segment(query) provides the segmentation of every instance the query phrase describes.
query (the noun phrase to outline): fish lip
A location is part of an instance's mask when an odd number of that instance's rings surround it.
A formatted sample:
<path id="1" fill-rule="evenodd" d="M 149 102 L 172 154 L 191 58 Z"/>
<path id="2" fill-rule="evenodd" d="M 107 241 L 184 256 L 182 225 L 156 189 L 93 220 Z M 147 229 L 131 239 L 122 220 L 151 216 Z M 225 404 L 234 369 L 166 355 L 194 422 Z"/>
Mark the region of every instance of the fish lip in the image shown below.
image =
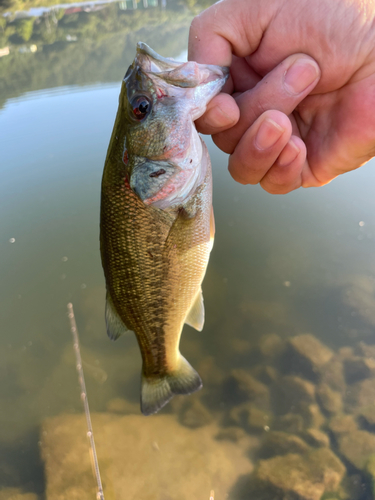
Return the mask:
<path id="1" fill-rule="evenodd" d="M 166 58 L 162 56 L 155 51 L 145 43 L 143 42 L 138 42 L 137 45 L 137 57 L 139 53 L 140 54 L 145 55 L 155 60 L 156 61 L 166 64 L 170 66 L 177 67 L 181 65 L 182 63 L 171 58 Z"/>
<path id="2" fill-rule="evenodd" d="M 145 73 L 152 77 L 152 75 L 157 77 L 169 79 L 173 74 L 174 70 L 179 70 L 184 67 L 189 68 L 188 73 L 185 74 L 185 78 L 179 81 L 174 79 L 169 82 L 172 84 L 183 87 L 195 87 L 205 85 L 214 81 L 221 81 L 223 85 L 229 76 L 229 68 L 216 65 L 200 64 L 194 61 L 189 61 L 185 62 L 177 61 L 171 58 L 166 58 L 160 55 L 143 42 L 137 42 L 137 51 L 135 61 L 137 66 L 141 68 Z M 146 68 L 146 60 L 148 64 Z"/>

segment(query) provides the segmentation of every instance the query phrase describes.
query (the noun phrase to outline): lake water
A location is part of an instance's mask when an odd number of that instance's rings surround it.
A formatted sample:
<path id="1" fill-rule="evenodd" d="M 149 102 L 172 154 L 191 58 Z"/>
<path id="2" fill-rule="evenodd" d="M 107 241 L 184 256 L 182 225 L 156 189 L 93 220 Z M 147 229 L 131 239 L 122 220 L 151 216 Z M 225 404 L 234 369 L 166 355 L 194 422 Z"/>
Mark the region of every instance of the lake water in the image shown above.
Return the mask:
<path id="1" fill-rule="evenodd" d="M 216 238 L 203 288 L 207 320 L 202 333 L 185 327 L 180 350 L 202 375 L 204 387 L 198 394 L 173 400 L 157 417 L 140 417 L 138 408 L 141 360 L 135 338 L 130 336 L 111 343 L 105 334 L 104 315 L 105 285 L 99 256 L 99 211 L 102 168 L 117 108 L 121 79 L 134 57 L 136 41 L 143 40 L 164 56 L 179 57 L 186 50 L 189 22 L 202 5 L 170 1 L 164 8 L 110 4 L 101 10 L 57 12 L 33 19 L 31 29 L 24 20 L 8 21 L 1 40 L 10 53 L 0 58 L 0 293 L 0 376 L 0 499 L 43 500 L 95 498 L 94 476 L 61 459 L 66 451 L 54 433 L 60 427 L 71 433 L 69 457 L 83 463 L 89 454 L 84 427 L 81 436 L 75 434 L 75 417 L 84 421 L 66 305 L 72 301 L 76 312 L 89 399 L 98 435 L 106 499 L 228 499 L 374 500 L 375 408 L 375 207 L 375 175 L 373 162 L 319 189 L 299 190 L 284 196 L 271 196 L 257 186 L 241 186 L 232 180 L 227 170 L 227 157 L 206 137 L 213 165 Z M 158 439 L 167 441 L 168 455 L 161 466 L 155 455 L 152 481 L 141 467 L 126 477 L 132 462 L 146 463 L 147 440 L 162 453 Z M 130 462 L 123 473 L 108 472 L 120 455 Z M 203 462 L 189 459 L 199 441 L 206 442 Z M 120 428 L 118 451 L 104 449 L 112 441 L 111 430 Z M 293 460 L 304 464 L 295 479 L 292 472 L 298 469 Z M 238 471 L 230 469 L 226 461 L 238 464 Z M 100 436 L 101 426 L 108 434 L 106 439 Z M 143 492 L 141 484 L 155 485 Z"/>

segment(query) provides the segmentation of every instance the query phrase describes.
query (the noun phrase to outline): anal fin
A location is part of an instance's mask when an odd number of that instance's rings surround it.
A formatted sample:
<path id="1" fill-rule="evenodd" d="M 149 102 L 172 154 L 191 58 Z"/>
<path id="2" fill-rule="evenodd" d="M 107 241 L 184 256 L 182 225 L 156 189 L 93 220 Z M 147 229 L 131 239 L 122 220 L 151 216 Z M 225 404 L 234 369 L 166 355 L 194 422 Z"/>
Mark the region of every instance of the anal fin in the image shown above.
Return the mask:
<path id="1" fill-rule="evenodd" d="M 199 331 L 202 331 L 204 323 L 205 317 L 205 313 L 203 299 L 202 289 L 200 288 L 198 293 L 192 306 L 184 322 Z"/>
<path id="2" fill-rule="evenodd" d="M 106 298 L 105 313 L 105 317 L 107 333 L 108 337 L 112 340 L 117 340 L 121 335 L 131 331 L 126 326 L 121 319 L 116 310 L 110 295 L 107 290 Z"/>

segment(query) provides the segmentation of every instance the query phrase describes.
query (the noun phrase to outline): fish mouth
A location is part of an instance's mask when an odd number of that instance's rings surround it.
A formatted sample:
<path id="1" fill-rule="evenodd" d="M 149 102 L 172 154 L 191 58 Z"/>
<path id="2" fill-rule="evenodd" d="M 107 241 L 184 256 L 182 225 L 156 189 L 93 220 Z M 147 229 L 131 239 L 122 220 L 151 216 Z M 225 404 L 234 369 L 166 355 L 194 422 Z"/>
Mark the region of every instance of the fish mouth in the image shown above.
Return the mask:
<path id="1" fill-rule="evenodd" d="M 166 58 L 158 54 L 146 44 L 138 41 L 135 62 L 144 72 L 150 76 L 155 76 L 162 79 L 167 83 L 176 86 L 184 88 L 192 88 L 209 84 L 216 83 L 218 87 L 222 86 L 225 82 L 229 75 L 229 68 L 215 65 L 211 65 L 199 64 L 193 61 L 186 62 L 182 63 L 170 58 Z"/>

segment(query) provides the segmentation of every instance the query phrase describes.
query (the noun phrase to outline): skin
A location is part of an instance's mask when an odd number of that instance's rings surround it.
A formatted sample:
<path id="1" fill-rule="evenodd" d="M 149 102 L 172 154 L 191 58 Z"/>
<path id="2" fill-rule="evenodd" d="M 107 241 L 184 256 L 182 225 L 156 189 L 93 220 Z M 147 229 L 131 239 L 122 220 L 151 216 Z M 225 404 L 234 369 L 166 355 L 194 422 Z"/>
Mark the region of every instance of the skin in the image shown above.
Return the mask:
<path id="1" fill-rule="evenodd" d="M 243 184 L 259 184 L 269 193 L 284 194 L 300 187 L 314 187 L 326 184 L 339 175 L 359 167 L 375 156 L 375 0 L 222 0 L 199 15 L 192 22 L 189 39 L 189 58 L 198 62 L 230 66 L 231 76 L 222 92 L 211 101 L 206 112 L 196 123 L 199 132 L 212 135 L 216 145 L 229 155 L 229 171 L 234 179 Z"/>

